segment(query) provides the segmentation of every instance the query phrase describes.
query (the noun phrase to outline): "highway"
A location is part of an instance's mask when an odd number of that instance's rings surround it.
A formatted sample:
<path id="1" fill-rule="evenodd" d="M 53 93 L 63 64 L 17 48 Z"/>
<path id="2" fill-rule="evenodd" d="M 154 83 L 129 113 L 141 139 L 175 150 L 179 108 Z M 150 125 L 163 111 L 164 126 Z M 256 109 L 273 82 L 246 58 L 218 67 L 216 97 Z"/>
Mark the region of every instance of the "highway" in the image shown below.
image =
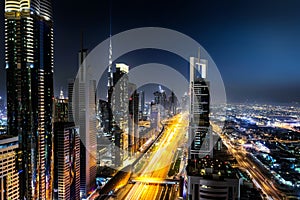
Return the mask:
<path id="1" fill-rule="evenodd" d="M 219 134 L 223 142 L 226 146 L 231 154 L 235 157 L 239 165 L 247 170 L 256 186 L 262 190 L 267 197 L 267 199 L 281 200 L 284 199 L 285 195 L 275 187 L 271 180 L 269 176 L 264 174 L 260 169 L 260 166 L 259 166 L 249 158 L 247 156 L 248 152 L 245 149 L 241 148 L 236 149 L 236 147 L 231 144 L 229 140 L 229 139 L 224 136 L 221 135 L 221 130 L 218 126 L 213 124 L 212 126 L 214 131 Z"/>
<path id="2" fill-rule="evenodd" d="M 178 114 L 171 119 L 172 123 L 166 126 L 165 130 L 160 140 L 156 143 L 154 147 L 155 149 L 148 154 L 146 159 L 146 163 L 133 177 L 147 181 L 147 178 L 154 178 L 164 180 L 167 176 L 176 151 L 178 147 L 182 146 L 186 141 L 185 134 L 187 130 L 188 124 L 187 115 Z M 146 200 L 153 199 L 176 199 L 175 195 L 177 192 L 176 185 L 172 185 L 172 186 L 156 184 L 140 183 L 138 182 L 134 184 L 129 184 L 118 192 L 117 191 L 116 196 L 114 199 L 136 200 L 140 200 L 144 199 Z"/>

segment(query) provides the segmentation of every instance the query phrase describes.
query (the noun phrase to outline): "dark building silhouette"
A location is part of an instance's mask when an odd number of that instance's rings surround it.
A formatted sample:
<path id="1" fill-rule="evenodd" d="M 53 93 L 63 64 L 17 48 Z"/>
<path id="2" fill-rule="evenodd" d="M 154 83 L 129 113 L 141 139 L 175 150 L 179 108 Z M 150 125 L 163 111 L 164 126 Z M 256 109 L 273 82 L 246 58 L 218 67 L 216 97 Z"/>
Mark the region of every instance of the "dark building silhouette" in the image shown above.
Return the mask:
<path id="1" fill-rule="evenodd" d="M 129 108 L 128 125 L 129 123 L 128 127 L 129 147 L 129 151 L 131 155 L 137 151 L 140 147 L 141 146 L 140 141 L 138 126 L 139 118 L 139 95 L 136 90 L 136 85 L 131 83 L 129 83 L 129 89 L 128 91 L 130 96 L 129 101 L 129 105 L 128 110 Z"/>

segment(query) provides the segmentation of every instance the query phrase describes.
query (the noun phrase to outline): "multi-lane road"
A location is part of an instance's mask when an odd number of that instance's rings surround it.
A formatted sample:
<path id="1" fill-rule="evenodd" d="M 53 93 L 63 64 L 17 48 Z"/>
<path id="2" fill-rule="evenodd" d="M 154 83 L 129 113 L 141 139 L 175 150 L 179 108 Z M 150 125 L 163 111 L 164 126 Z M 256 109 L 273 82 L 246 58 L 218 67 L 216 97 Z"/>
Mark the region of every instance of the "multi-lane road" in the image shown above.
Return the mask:
<path id="1" fill-rule="evenodd" d="M 285 198 L 285 195 L 275 187 L 272 181 L 270 176 L 265 174 L 260 170 L 261 166 L 260 166 L 249 158 L 249 156 L 247 156 L 248 152 L 242 148 L 236 149 L 236 146 L 232 145 L 229 140 L 229 139 L 221 135 L 220 129 L 217 125 L 213 124 L 213 130 L 221 136 L 223 142 L 226 146 L 231 154 L 235 157 L 240 167 L 241 167 L 247 170 L 256 186 L 260 188 L 266 196 L 266 200 L 267 199 L 281 200 Z"/>
<path id="2" fill-rule="evenodd" d="M 129 184 L 125 187 L 117 192 L 115 199 L 135 200 L 150 199 L 176 199 L 177 189 L 178 191 L 178 185 L 173 185 L 159 184 L 153 183 L 151 184 L 147 183 L 147 179 L 163 180 L 171 177 L 168 177 L 168 173 L 176 151 L 181 146 L 186 142 L 186 134 L 188 123 L 187 119 L 187 115 L 179 114 L 169 121 L 173 122 L 166 126 L 165 130 L 160 139 L 154 146 L 154 150 L 148 153 L 149 155 L 145 157 L 147 163 L 137 173 L 133 175 L 132 179 L 136 178 L 143 181 L 133 184 Z"/>

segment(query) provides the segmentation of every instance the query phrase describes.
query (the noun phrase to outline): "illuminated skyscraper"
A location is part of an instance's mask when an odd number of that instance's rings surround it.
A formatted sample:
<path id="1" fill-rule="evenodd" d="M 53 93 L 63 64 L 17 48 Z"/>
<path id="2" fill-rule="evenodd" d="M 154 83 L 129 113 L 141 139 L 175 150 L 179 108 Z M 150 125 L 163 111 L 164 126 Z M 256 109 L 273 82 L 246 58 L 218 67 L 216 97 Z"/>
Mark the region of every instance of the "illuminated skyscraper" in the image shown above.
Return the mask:
<path id="1" fill-rule="evenodd" d="M 136 89 L 137 89 L 136 85 L 132 83 L 129 83 L 128 90 L 129 95 L 130 95 L 129 101 L 129 105 L 128 128 L 128 140 L 129 152 L 131 155 L 137 151 L 141 146 L 140 142 L 138 122 L 139 122 L 139 93 L 137 93 Z"/>
<path id="2" fill-rule="evenodd" d="M 129 66 L 119 62 L 116 66 L 116 70 L 113 74 L 113 92 L 111 98 L 111 106 L 113 113 L 113 121 L 115 125 L 112 127 L 114 131 L 113 132 L 113 138 L 115 146 L 115 150 L 114 154 L 115 158 L 115 166 L 122 166 L 123 159 L 127 157 L 126 153 L 128 152 L 128 99 L 129 101 L 128 92 L 128 77 L 127 73 L 129 72 Z"/>
<path id="3" fill-rule="evenodd" d="M 7 77 L 7 98 L 8 134 L 19 137 L 18 161 L 17 168 L 20 174 L 20 199 L 52 199 L 52 176 L 53 170 L 52 161 L 52 116 L 53 94 L 53 24 L 51 2 L 50 0 L 5 0 L 5 57 Z"/>
<path id="4" fill-rule="evenodd" d="M 144 91 L 140 91 L 139 96 L 139 108 L 140 116 L 139 118 L 143 120 L 143 118 L 145 110 L 145 93 Z"/>
<path id="5" fill-rule="evenodd" d="M 223 162 L 216 159 L 212 159 L 213 153 L 213 146 L 214 136 L 211 129 L 209 116 L 210 110 L 210 102 L 209 83 L 206 78 L 207 65 L 207 61 L 199 58 L 190 57 L 190 103 L 189 136 L 189 150 L 188 165 L 186 169 L 188 178 L 188 200 L 211 199 L 236 199 L 237 195 L 238 181 L 230 171 L 228 166 Z"/>
<path id="6" fill-rule="evenodd" d="M 0 135 L 0 199 L 3 200 L 18 200 L 20 199 L 19 194 L 19 181 L 18 172 L 16 168 L 16 160 L 17 156 L 16 154 L 16 150 L 18 147 L 18 137 L 7 137 L 2 135 L 1 137 Z"/>
<path id="7" fill-rule="evenodd" d="M 97 147 L 96 124 L 96 80 L 91 80 L 87 81 L 87 67 L 85 61 L 85 59 L 88 53 L 87 49 L 82 49 L 79 53 L 78 57 L 79 63 L 79 72 L 74 82 L 73 91 L 72 106 L 75 125 L 79 126 L 79 130 L 81 142 L 80 149 L 80 198 L 87 198 L 90 192 L 94 189 L 95 185 L 96 177 L 96 153 Z"/>
<path id="8" fill-rule="evenodd" d="M 206 79 L 206 75 L 207 61 L 199 58 L 190 57 L 190 108 L 189 141 L 190 146 L 189 153 L 190 159 L 202 158 L 207 155 L 212 155 L 212 139 L 210 139 L 210 133 L 211 135 L 209 118 L 210 106 L 210 102 L 209 83 Z"/>
<path id="9" fill-rule="evenodd" d="M 68 110 L 68 106 L 69 104 L 68 99 L 65 99 L 61 90 L 60 96 L 54 100 L 54 122 L 68 122 L 68 114 L 69 114 Z"/>
<path id="10" fill-rule="evenodd" d="M 55 151 L 54 164 L 55 162 L 54 177 L 54 199 L 57 200 L 63 199 L 78 200 L 80 199 L 80 145 L 79 128 L 74 126 L 74 122 L 55 122 L 54 125 L 55 141 L 54 145 Z"/>
<path id="11" fill-rule="evenodd" d="M 70 122 L 74 122 L 73 115 L 73 95 L 74 83 L 74 79 L 69 79 L 68 82 L 68 121 Z"/>

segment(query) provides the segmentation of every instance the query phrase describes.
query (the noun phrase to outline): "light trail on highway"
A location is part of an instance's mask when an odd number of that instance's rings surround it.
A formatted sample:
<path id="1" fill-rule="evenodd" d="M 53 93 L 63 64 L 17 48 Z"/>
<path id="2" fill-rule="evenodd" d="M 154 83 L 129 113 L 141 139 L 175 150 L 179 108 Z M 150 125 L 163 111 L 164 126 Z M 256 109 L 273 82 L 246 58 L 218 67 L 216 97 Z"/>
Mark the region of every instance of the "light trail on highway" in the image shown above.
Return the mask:
<path id="1" fill-rule="evenodd" d="M 280 200 L 284 199 L 285 195 L 276 188 L 273 184 L 271 179 L 265 175 L 259 170 L 259 166 L 248 158 L 247 159 L 247 154 L 248 152 L 244 149 L 240 148 L 239 150 L 234 149 L 234 146 L 232 146 L 227 138 L 223 136 L 222 135 L 220 131 L 221 130 L 217 125 L 213 124 L 212 126 L 214 131 L 218 134 L 219 134 L 224 144 L 232 155 L 235 157 L 238 163 L 241 167 L 246 169 L 250 174 L 252 179 L 256 180 L 254 181 L 259 187 L 267 196 L 268 199 Z"/>
<path id="2" fill-rule="evenodd" d="M 154 178 L 163 180 L 167 178 L 170 167 L 174 157 L 176 150 L 186 142 L 186 138 L 185 138 L 188 125 L 187 120 L 188 114 L 178 114 L 169 121 L 173 122 L 167 126 L 162 136 L 159 141 L 155 145 L 155 151 L 151 152 L 149 158 L 146 159 L 146 165 L 142 167 L 140 171 L 137 175 L 139 179 L 147 180 L 147 178 L 152 179 Z M 175 191 L 175 186 L 170 186 L 158 184 L 153 184 L 138 182 L 130 188 L 126 188 L 118 193 L 116 199 L 134 200 L 165 199 L 171 199 L 171 196 Z"/>

